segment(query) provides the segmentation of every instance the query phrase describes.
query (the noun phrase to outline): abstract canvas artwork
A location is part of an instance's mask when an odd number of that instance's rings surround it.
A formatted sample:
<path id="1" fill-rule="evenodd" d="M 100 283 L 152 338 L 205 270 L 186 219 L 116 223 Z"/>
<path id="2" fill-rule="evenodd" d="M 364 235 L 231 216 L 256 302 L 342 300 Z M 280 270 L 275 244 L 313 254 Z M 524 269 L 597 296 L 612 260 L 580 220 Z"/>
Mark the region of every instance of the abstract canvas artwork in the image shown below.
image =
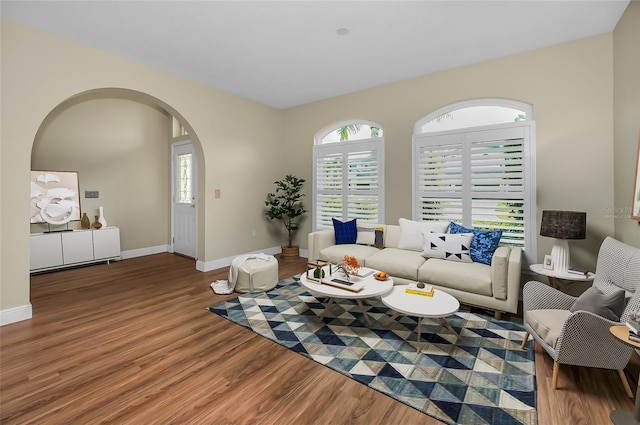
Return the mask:
<path id="1" fill-rule="evenodd" d="M 62 225 L 75 220 L 80 220 L 79 188 L 77 172 L 59 171 L 31 171 L 30 203 L 30 223 L 46 223 L 54 225 Z"/>

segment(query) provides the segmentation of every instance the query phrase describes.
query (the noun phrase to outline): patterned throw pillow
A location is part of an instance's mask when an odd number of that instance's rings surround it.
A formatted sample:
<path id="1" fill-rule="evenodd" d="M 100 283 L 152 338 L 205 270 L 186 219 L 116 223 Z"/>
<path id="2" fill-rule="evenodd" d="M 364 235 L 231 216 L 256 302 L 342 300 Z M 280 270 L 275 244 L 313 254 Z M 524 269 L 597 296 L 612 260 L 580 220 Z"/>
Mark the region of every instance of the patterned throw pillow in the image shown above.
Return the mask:
<path id="1" fill-rule="evenodd" d="M 453 222 L 451 222 L 449 226 L 449 230 L 451 234 L 469 233 L 473 233 L 474 237 L 471 243 L 471 258 L 474 262 L 478 262 L 484 264 L 491 265 L 492 257 L 499 244 L 502 234 L 501 230 L 484 231 L 475 229 L 470 229 Z"/>
<path id="2" fill-rule="evenodd" d="M 474 236 L 473 233 L 465 233 L 455 234 L 445 233 L 423 232 L 424 242 L 422 256 L 464 262 L 472 262 L 470 254 L 470 246 Z"/>
<path id="3" fill-rule="evenodd" d="M 334 218 L 331 220 L 333 221 L 335 240 L 336 244 L 355 244 L 357 239 L 357 230 L 356 219 L 351 220 L 346 222 L 342 222 Z"/>

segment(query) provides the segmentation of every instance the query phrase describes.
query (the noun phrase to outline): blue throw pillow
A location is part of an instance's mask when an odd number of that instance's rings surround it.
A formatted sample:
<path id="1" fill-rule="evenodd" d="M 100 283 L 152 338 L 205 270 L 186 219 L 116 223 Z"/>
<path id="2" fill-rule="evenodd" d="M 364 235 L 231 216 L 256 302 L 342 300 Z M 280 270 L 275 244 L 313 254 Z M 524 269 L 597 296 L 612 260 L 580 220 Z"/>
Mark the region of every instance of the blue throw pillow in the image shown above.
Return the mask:
<path id="1" fill-rule="evenodd" d="M 334 218 L 332 219 L 334 228 L 335 240 L 336 244 L 355 244 L 357 239 L 357 230 L 356 219 L 351 220 L 346 222 L 342 222 Z"/>
<path id="2" fill-rule="evenodd" d="M 474 229 L 470 229 L 453 222 L 451 222 L 449 229 L 450 233 L 473 233 L 474 237 L 471 243 L 470 250 L 471 259 L 475 262 L 477 262 L 488 265 L 491 265 L 491 260 L 494 253 L 497 248 L 502 235 L 502 230 L 497 230 L 485 231 Z"/>

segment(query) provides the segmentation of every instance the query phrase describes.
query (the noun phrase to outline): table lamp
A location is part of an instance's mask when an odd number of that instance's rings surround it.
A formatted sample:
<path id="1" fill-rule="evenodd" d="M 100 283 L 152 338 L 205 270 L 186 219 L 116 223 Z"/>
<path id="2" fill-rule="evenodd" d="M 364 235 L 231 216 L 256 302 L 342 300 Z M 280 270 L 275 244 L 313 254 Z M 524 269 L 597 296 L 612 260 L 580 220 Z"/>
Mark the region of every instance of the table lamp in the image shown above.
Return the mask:
<path id="1" fill-rule="evenodd" d="M 551 252 L 554 272 L 558 274 L 567 274 L 570 264 L 570 257 L 568 239 L 586 239 L 586 212 L 544 210 L 542 216 L 540 235 L 543 236 L 557 238 Z"/>

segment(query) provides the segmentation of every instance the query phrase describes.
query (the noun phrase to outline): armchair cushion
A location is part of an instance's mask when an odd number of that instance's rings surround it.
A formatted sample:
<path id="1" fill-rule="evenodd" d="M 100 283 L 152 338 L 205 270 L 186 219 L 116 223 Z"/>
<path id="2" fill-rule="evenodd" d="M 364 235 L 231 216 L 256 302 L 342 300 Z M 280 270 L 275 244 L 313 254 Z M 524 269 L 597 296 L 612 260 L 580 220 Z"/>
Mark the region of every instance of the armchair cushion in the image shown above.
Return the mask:
<path id="1" fill-rule="evenodd" d="M 571 314 L 570 310 L 550 309 L 545 309 L 543 310 L 531 310 L 526 312 L 525 318 L 526 322 L 534 331 L 546 344 L 555 349 L 555 346 L 562 331 L 564 325 L 567 319 Z"/>
<path id="2" fill-rule="evenodd" d="M 625 294 L 624 290 L 617 290 L 609 294 L 605 294 L 596 287 L 590 287 L 581 295 L 577 299 L 570 309 L 571 312 L 582 310 L 591 312 L 607 319 L 618 322 L 625 306 Z"/>

